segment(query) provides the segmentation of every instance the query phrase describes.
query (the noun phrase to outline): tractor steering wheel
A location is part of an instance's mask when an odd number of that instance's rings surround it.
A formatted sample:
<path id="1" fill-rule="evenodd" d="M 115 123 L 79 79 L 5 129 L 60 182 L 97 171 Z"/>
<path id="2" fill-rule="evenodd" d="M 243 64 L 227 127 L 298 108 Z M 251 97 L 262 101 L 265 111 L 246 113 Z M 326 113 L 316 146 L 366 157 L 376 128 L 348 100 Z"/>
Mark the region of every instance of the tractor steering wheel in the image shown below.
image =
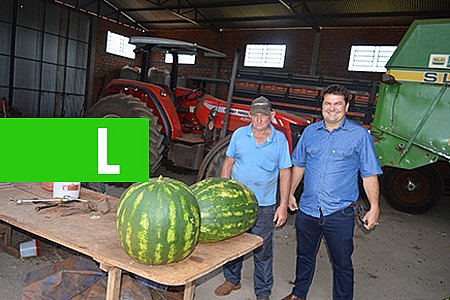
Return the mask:
<path id="1" fill-rule="evenodd" d="M 202 87 L 199 87 L 192 90 L 186 94 L 184 96 L 184 100 L 187 101 L 194 101 L 199 99 L 205 95 L 206 94 L 206 90 Z"/>

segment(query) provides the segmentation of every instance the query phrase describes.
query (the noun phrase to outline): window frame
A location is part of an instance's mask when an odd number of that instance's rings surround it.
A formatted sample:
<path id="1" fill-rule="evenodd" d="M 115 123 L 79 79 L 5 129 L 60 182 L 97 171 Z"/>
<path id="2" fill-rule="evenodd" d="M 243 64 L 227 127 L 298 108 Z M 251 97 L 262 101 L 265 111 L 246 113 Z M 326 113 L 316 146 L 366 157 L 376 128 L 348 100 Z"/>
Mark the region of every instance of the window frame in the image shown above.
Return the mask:
<path id="1" fill-rule="evenodd" d="M 350 53 L 349 61 L 348 66 L 348 71 L 366 72 L 386 72 L 385 66 L 394 53 L 398 46 L 386 45 L 352 45 Z M 390 53 L 390 56 L 385 54 Z"/>
<path id="2" fill-rule="evenodd" d="M 196 55 L 192 54 L 178 54 L 178 62 L 181 66 L 181 64 L 186 65 L 195 65 L 196 61 Z M 173 58 L 171 53 L 166 52 L 164 58 L 164 62 L 167 64 L 172 64 L 173 62 Z M 189 61 L 192 60 L 194 61 Z"/>
<path id="3" fill-rule="evenodd" d="M 129 44 L 129 37 L 113 32 L 108 30 L 106 36 L 106 45 L 105 49 L 106 53 L 134 60 L 136 56 L 134 50 L 136 47 L 135 45 Z M 114 37 L 118 39 L 118 45 L 114 44 L 111 44 L 113 40 L 112 40 Z"/>
<path id="4" fill-rule="evenodd" d="M 270 68 L 276 68 L 280 69 L 284 68 L 286 56 L 287 44 L 246 44 L 246 48 L 244 60 L 244 66 L 247 67 Z M 277 63 L 273 61 L 273 57 L 280 55 Z M 258 50 L 261 56 L 259 61 L 257 60 Z"/>

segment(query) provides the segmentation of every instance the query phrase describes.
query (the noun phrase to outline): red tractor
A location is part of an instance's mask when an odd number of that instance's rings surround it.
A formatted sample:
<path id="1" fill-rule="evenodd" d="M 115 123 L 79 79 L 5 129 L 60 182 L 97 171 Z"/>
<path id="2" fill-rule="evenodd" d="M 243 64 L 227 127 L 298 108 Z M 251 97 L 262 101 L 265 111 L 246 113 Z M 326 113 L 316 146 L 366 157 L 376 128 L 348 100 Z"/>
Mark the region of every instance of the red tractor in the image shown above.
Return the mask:
<path id="1" fill-rule="evenodd" d="M 174 166 L 198 171 L 198 179 L 215 176 L 219 176 L 221 167 L 232 132 L 242 126 L 248 125 L 250 121 L 249 112 L 251 106 L 242 104 L 231 104 L 231 95 L 228 102 L 206 94 L 204 88 L 190 89 L 177 87 L 178 67 L 178 54 L 193 54 L 198 55 L 202 53 L 207 57 L 226 57 L 223 53 L 191 43 L 167 39 L 147 37 L 130 37 L 130 43 L 136 45 L 142 56 L 140 80 L 120 79 L 114 79 L 107 85 L 106 89 L 109 95 L 99 100 L 86 115 L 90 117 L 144 117 L 150 120 L 149 132 L 150 140 L 149 150 L 150 166 L 150 176 L 154 175 L 158 169 L 163 159 L 173 162 Z M 170 76 L 170 86 L 148 82 L 148 57 L 150 51 L 158 51 L 172 54 L 173 58 L 172 70 Z M 286 135 L 291 151 L 297 142 L 301 133 L 308 123 L 305 119 L 285 112 L 277 111 L 271 124 Z M 234 83 L 233 75 L 229 83 L 232 88 Z M 234 74 L 237 66 L 236 58 L 232 74 Z"/>

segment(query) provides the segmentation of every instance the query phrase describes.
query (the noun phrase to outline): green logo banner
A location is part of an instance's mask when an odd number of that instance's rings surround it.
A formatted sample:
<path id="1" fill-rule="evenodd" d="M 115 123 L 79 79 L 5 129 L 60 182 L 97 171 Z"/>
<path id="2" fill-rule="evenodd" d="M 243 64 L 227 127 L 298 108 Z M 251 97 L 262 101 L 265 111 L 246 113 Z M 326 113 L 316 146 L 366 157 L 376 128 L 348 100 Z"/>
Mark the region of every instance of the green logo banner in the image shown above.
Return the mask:
<path id="1" fill-rule="evenodd" d="M 1 137 L 0 150 L 1 165 L 0 170 L 0 182 L 137 182 L 148 181 L 149 173 L 149 120 L 144 118 L 19 118 L 2 118 L 0 122 Z"/>

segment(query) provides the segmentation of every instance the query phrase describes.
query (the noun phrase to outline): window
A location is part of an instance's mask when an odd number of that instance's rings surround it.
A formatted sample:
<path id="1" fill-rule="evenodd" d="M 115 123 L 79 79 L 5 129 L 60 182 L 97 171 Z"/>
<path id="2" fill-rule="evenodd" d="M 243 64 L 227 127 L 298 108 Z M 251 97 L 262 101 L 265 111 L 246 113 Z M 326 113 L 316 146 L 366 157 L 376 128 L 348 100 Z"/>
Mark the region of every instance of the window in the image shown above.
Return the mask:
<path id="1" fill-rule="evenodd" d="M 388 61 L 396 49 L 396 46 L 372 46 L 352 45 L 349 63 L 348 70 L 351 71 L 383 72 L 387 71 L 386 70 L 385 66 Z"/>
<path id="2" fill-rule="evenodd" d="M 264 44 L 247 44 L 246 49 L 244 64 L 244 66 L 251 67 L 260 67 L 279 68 L 283 68 L 285 59 L 286 45 Z"/>
<path id="3" fill-rule="evenodd" d="M 133 59 L 135 58 L 135 52 L 134 54 L 135 45 L 129 44 L 129 38 L 109 31 L 107 33 L 107 41 L 106 52 L 109 53 Z"/>
<path id="4" fill-rule="evenodd" d="M 195 64 L 195 55 L 183 54 L 179 54 L 178 56 L 178 60 L 179 64 Z M 166 53 L 165 56 L 165 63 L 173 63 L 173 58 L 171 53 Z"/>

